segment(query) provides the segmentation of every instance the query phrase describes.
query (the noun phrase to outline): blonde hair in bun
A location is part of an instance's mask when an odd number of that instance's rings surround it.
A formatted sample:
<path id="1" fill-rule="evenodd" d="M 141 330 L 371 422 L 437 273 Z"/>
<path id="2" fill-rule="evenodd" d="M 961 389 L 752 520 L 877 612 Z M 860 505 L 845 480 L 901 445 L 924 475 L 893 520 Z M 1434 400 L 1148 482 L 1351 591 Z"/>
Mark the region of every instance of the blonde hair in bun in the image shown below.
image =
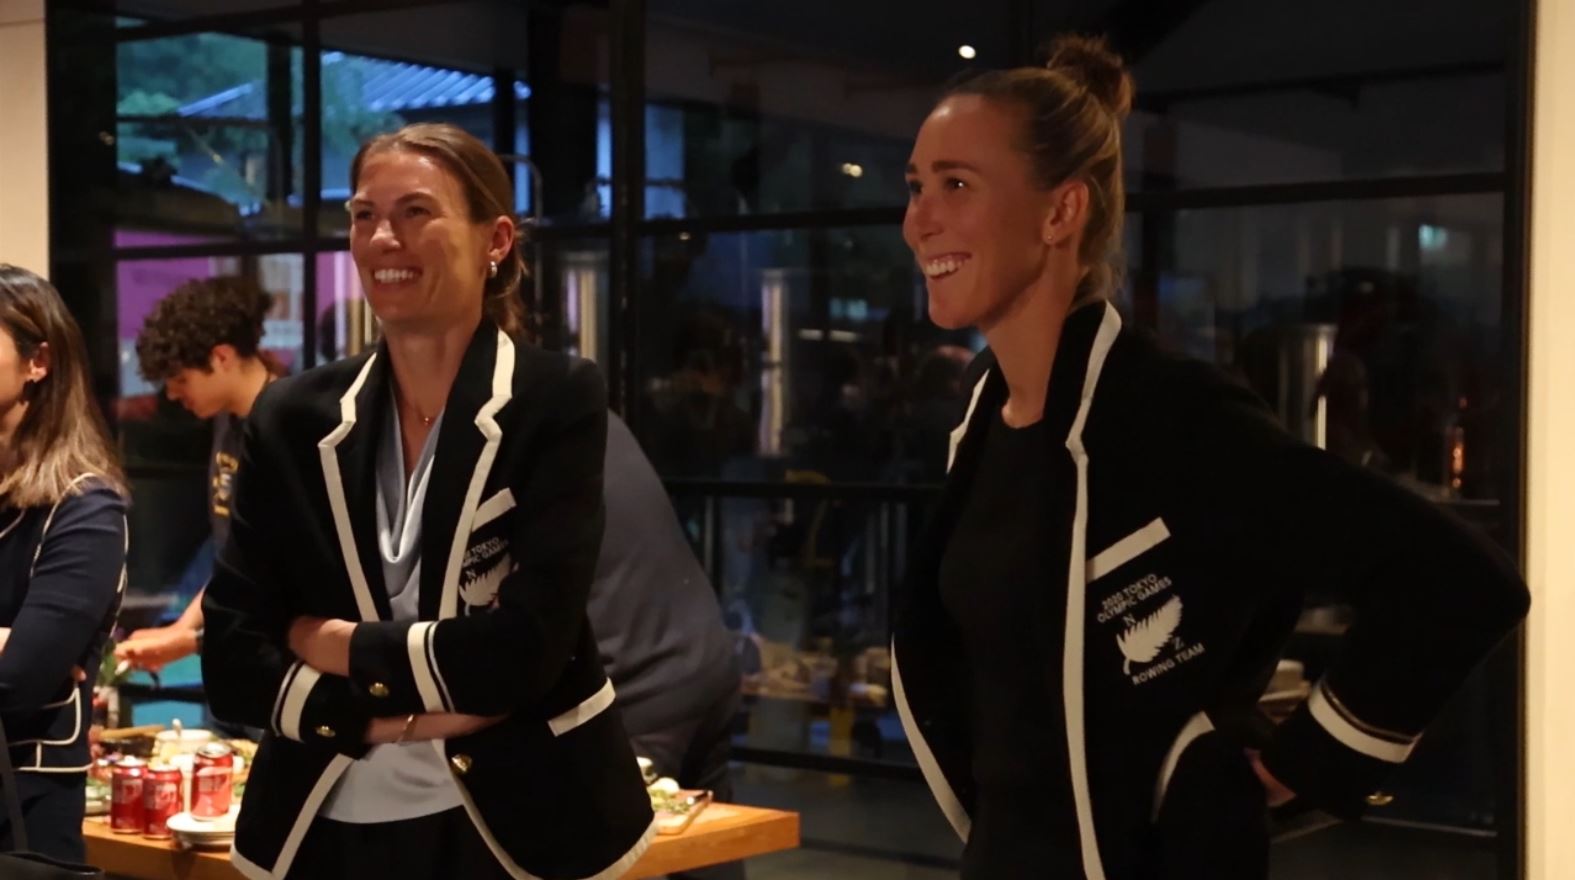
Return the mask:
<path id="1" fill-rule="evenodd" d="M 951 86 L 941 98 L 972 94 L 1021 109 L 1023 121 L 1017 145 L 1028 159 L 1037 185 L 1047 190 L 1071 180 L 1082 180 L 1090 190 L 1088 214 L 1078 255 L 1086 272 L 1077 292 L 1076 300 L 1110 296 L 1118 282 L 1122 263 L 1120 246 L 1125 206 L 1121 136 L 1122 123 L 1131 110 L 1135 87 L 1127 66 L 1102 37 L 1063 35 L 1047 44 L 1044 66 L 986 71 Z"/>

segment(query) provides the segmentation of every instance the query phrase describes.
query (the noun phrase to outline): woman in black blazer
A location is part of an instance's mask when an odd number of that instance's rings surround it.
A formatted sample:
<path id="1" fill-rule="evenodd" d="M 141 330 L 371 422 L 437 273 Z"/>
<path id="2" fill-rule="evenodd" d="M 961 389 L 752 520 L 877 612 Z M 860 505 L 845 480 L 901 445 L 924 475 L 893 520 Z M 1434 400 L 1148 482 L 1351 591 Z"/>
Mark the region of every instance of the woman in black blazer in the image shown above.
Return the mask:
<path id="1" fill-rule="evenodd" d="M 1239 880 L 1267 874 L 1267 808 L 1294 799 L 1348 817 L 1387 800 L 1377 789 L 1474 666 L 1525 615 L 1528 593 L 1504 555 L 1426 500 L 1289 436 L 1258 401 L 1210 367 L 1171 356 L 1124 324 L 1109 302 L 1123 219 L 1121 129 L 1133 88 L 1121 61 L 1096 40 L 1062 38 L 1046 67 L 989 72 L 956 87 L 933 109 L 914 142 L 904 234 L 926 276 L 930 315 L 942 327 L 978 327 L 991 347 L 971 369 L 968 413 L 954 432 L 947 484 L 932 536 L 920 543 L 893 648 L 893 694 L 918 762 L 942 810 L 964 841 L 964 878 L 1056 877 L 1095 880 Z M 1310 589 L 1343 592 L 1357 613 L 1333 663 L 1304 706 L 1276 728 L 1256 708 Z"/>
<path id="2" fill-rule="evenodd" d="M 624 873 L 645 850 L 652 830 L 651 809 L 585 614 L 601 536 L 605 397 L 601 377 L 590 363 L 524 345 L 517 288 L 524 271 L 509 210 L 513 189 L 499 161 L 479 141 L 450 125 L 414 125 L 367 143 L 352 164 L 351 246 L 369 302 L 382 323 L 384 338 L 374 352 L 277 381 L 261 395 L 246 425 L 231 530 L 203 603 L 207 626 L 202 668 L 215 715 L 266 729 L 238 822 L 233 862 L 247 877 L 484 877 L 611 878 Z"/>
<path id="3" fill-rule="evenodd" d="M 86 772 L 92 766 L 87 732 L 91 723 L 93 682 L 124 586 L 126 527 L 123 484 L 107 434 L 91 394 L 84 344 L 77 326 L 52 285 L 27 270 L 0 263 L 0 710 L 15 767 L 30 850 L 70 862 L 82 862 Z M 0 814 L 0 851 L 13 849 L 11 827 Z"/>

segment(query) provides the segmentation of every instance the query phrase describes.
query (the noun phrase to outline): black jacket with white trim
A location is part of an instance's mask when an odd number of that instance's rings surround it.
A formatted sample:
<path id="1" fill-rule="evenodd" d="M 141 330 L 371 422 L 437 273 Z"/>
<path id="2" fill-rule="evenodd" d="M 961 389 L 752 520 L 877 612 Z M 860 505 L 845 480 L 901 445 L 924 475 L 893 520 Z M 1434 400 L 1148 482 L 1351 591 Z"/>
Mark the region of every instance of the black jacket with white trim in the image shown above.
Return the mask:
<path id="1" fill-rule="evenodd" d="M 1508 559 L 1483 537 L 1423 498 L 1290 437 L 1258 399 L 1211 367 L 1166 354 L 1143 335 L 1124 330 L 1114 307 L 1098 302 L 1069 315 L 1056 356 L 1044 415 L 1059 442 L 1045 454 L 1070 457 L 1078 479 L 1057 497 L 1073 527 L 1046 539 L 1069 542 L 1071 564 L 1065 581 L 1047 586 L 1066 597 L 1066 627 L 1043 637 L 1063 649 L 1063 676 L 1043 697 L 1064 701 L 1070 759 L 1067 778 L 1077 810 L 1085 875 L 1093 880 L 1178 876 L 1176 864 L 1200 865 L 1199 855 L 1262 844 L 1240 840 L 1241 814 L 1262 810 L 1262 788 L 1233 786 L 1237 803 L 1225 804 L 1208 779 L 1242 778 L 1246 747 L 1258 747 L 1269 770 L 1308 803 L 1340 816 L 1358 816 L 1387 773 L 1406 758 L 1426 725 L 1481 659 L 1526 614 L 1529 593 Z M 1006 401 L 1005 381 L 987 353 L 969 371 L 975 381 L 968 414 L 953 435 L 951 474 L 931 533 L 910 565 L 908 606 L 899 621 L 893 644 L 894 697 L 916 756 L 943 812 L 966 840 L 975 799 L 968 720 L 970 678 L 959 633 L 942 606 L 935 575 L 981 451 L 986 419 Z M 1334 662 L 1306 705 L 1275 730 L 1255 708 L 1300 612 L 1303 595 L 1313 587 L 1347 596 L 1357 613 Z M 1220 811 L 1214 839 L 1198 831 L 1198 811 Z M 1165 834 L 1165 821 L 1192 823 L 1187 834 Z M 1211 867 L 1214 878 L 1239 875 Z M 1170 780 L 1198 782 L 1171 790 Z"/>
<path id="2" fill-rule="evenodd" d="M 445 408 L 423 511 L 419 622 L 393 623 L 378 556 L 374 501 L 376 436 L 390 402 L 388 358 L 385 348 L 275 382 L 262 394 L 247 422 L 230 532 L 204 600 L 207 631 L 202 664 L 208 696 L 218 718 L 266 729 L 237 826 L 233 862 L 249 877 L 285 877 L 315 815 L 345 768 L 369 750 L 362 739 L 371 719 L 432 711 L 508 717 L 475 735 L 435 743 L 454 771 L 469 816 L 505 871 L 517 878 L 613 878 L 628 870 L 648 845 L 653 825 L 650 807 L 585 611 L 603 527 L 602 473 L 606 420 L 603 380 L 592 364 L 519 344 L 484 320 L 468 347 Z M 285 645 L 288 623 L 300 614 L 357 621 L 348 677 L 319 672 L 297 661 Z"/>
<path id="3" fill-rule="evenodd" d="M 11 762 L 17 771 L 45 773 L 82 773 L 92 766 L 88 733 L 92 720 L 92 692 L 104 648 L 114 624 L 124 590 L 127 535 L 125 498 L 95 475 L 84 475 L 74 484 L 70 494 L 55 504 L 21 509 L 0 507 L 0 626 L 12 630 L 0 657 L 0 713 L 9 739 Z M 73 665 L 91 673 L 84 682 L 73 681 Z"/>

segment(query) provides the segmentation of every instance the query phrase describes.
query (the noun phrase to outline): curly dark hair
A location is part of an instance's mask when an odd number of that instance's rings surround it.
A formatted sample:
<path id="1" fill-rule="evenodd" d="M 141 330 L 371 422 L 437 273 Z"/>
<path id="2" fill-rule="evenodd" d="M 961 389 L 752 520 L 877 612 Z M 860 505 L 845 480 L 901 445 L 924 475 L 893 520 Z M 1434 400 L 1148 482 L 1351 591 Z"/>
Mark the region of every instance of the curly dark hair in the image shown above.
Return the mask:
<path id="1" fill-rule="evenodd" d="M 263 321 L 272 304 L 272 297 L 252 279 L 238 276 L 224 276 L 185 282 L 156 304 L 138 336 L 136 346 L 140 372 L 150 382 L 164 382 L 184 368 L 209 369 L 212 349 L 221 344 L 231 345 L 241 357 L 257 356 L 263 331 Z"/>

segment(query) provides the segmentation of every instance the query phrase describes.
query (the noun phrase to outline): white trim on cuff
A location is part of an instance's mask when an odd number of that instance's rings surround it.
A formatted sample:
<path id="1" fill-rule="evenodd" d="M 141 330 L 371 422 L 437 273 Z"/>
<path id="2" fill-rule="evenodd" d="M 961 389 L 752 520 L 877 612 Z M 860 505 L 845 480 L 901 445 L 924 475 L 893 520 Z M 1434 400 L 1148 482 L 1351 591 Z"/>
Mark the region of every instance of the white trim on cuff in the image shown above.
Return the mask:
<path id="1" fill-rule="evenodd" d="M 281 735 L 297 742 L 303 742 L 300 730 L 301 722 L 307 700 L 312 690 L 321 677 L 321 673 L 314 668 L 303 663 L 297 663 L 293 676 L 287 676 L 284 688 L 283 700 L 280 710 L 278 727 Z"/>
<path id="2" fill-rule="evenodd" d="M 1374 759 L 1395 764 L 1403 763 L 1411 754 L 1420 736 L 1411 738 L 1405 742 L 1398 742 L 1376 736 L 1358 726 L 1341 711 L 1326 692 L 1327 685 L 1321 683 L 1313 692 L 1307 702 L 1310 715 L 1328 734 L 1347 748 Z"/>
<path id="3" fill-rule="evenodd" d="M 407 631 L 406 638 L 407 652 L 414 681 L 425 710 L 431 713 L 440 713 L 448 711 L 437 680 L 435 662 L 430 651 L 430 644 L 437 621 L 413 623 Z"/>
<path id="4" fill-rule="evenodd" d="M 572 709 L 548 721 L 549 728 L 555 737 L 560 737 L 595 718 L 614 703 L 615 693 L 612 682 L 609 678 L 598 691 Z"/>

